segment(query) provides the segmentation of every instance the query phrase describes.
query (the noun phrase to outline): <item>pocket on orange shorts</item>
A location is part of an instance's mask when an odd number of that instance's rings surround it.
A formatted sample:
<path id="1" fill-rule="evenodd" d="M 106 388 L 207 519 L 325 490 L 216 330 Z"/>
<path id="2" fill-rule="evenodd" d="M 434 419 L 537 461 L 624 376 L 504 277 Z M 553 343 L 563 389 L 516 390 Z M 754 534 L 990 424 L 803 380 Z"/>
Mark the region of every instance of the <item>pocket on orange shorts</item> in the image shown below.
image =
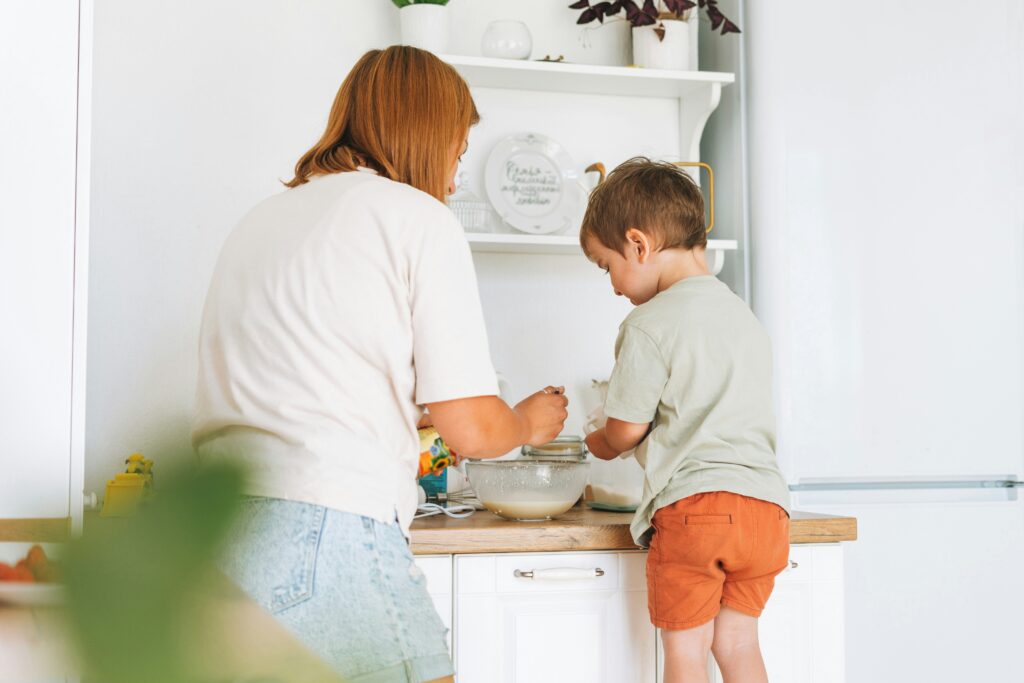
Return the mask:
<path id="1" fill-rule="evenodd" d="M 721 514 L 711 513 L 709 514 L 686 514 L 684 517 L 684 525 L 689 526 L 714 526 L 729 525 L 733 523 L 733 516 L 730 514 Z"/>
<path id="2" fill-rule="evenodd" d="M 681 564 L 692 567 L 705 567 L 713 563 L 726 552 L 734 536 L 735 525 L 733 515 L 725 513 L 706 513 L 688 514 L 655 515 L 656 532 L 652 544 L 652 550 L 656 552 L 658 562 Z"/>

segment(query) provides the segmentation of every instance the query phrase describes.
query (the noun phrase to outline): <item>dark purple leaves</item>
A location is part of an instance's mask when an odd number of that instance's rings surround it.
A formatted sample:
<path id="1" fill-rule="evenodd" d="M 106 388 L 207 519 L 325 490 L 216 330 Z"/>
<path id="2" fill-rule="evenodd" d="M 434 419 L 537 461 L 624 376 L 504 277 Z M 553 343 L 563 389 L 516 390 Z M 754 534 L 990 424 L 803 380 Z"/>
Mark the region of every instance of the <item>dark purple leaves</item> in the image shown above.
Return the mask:
<path id="1" fill-rule="evenodd" d="M 644 12 L 640 11 L 630 23 L 635 27 L 639 27 L 652 25 L 656 23 L 656 19 L 651 17 Z"/>
<path id="2" fill-rule="evenodd" d="M 592 6 L 593 11 L 597 14 L 597 17 L 600 22 L 603 23 L 604 17 L 611 12 L 609 12 L 613 3 L 605 1 Z"/>
<path id="3" fill-rule="evenodd" d="M 635 21 L 636 17 L 641 13 L 639 8 L 633 0 L 622 0 L 622 6 L 625 10 L 627 21 L 636 26 Z"/>
<path id="4" fill-rule="evenodd" d="M 634 27 L 647 26 L 657 23 L 658 15 L 658 11 L 654 4 L 654 0 L 645 0 L 643 8 L 636 13 L 630 22 Z"/>
<path id="5" fill-rule="evenodd" d="M 664 40 L 665 30 L 659 19 L 658 1 L 652 0 L 644 0 L 642 7 L 638 5 L 638 0 L 604 0 L 592 5 L 589 0 L 578 0 L 569 5 L 569 9 L 582 10 L 576 24 L 589 24 L 596 20 L 603 23 L 605 18 L 616 15 L 621 11 L 625 12 L 626 19 L 633 27 L 653 26 L 659 40 Z M 686 12 L 695 8 L 702 9 L 708 16 L 713 31 L 720 30 L 721 34 L 740 33 L 739 27 L 725 16 L 717 6 L 718 0 L 660 0 L 660 4 L 670 13 L 681 19 Z"/>
<path id="6" fill-rule="evenodd" d="M 712 31 L 716 31 L 725 19 L 724 15 L 715 7 L 710 5 L 705 9 L 711 21 L 711 25 Z"/>
<path id="7" fill-rule="evenodd" d="M 737 34 L 741 32 L 738 26 L 731 21 L 727 19 L 725 19 L 722 29 L 721 34 L 725 35 L 729 33 L 737 33 Z"/>
<path id="8" fill-rule="evenodd" d="M 681 19 L 686 11 L 697 6 L 696 2 L 689 0 L 663 0 L 667 10 Z"/>
<path id="9" fill-rule="evenodd" d="M 713 31 L 721 27 L 721 34 L 724 35 L 730 33 L 740 33 L 739 27 L 725 16 L 717 6 L 718 0 L 697 0 L 699 7 L 703 8 L 711 21 L 711 26 Z"/>

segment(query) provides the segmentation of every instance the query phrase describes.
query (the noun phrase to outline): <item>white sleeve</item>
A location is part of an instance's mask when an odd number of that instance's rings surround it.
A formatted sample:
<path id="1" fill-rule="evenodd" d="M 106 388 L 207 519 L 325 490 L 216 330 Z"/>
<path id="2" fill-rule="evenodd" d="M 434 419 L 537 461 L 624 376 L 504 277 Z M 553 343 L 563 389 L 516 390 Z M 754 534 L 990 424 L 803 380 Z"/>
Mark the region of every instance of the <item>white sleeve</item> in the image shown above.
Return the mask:
<path id="1" fill-rule="evenodd" d="M 410 297 L 413 338 L 413 356 L 416 379 L 416 401 L 419 405 L 468 397 L 498 395 L 496 375 L 491 360 L 472 257 L 462 228 L 447 208 L 438 206 L 439 212 L 430 211 L 423 218 L 423 237 L 411 264 Z"/>

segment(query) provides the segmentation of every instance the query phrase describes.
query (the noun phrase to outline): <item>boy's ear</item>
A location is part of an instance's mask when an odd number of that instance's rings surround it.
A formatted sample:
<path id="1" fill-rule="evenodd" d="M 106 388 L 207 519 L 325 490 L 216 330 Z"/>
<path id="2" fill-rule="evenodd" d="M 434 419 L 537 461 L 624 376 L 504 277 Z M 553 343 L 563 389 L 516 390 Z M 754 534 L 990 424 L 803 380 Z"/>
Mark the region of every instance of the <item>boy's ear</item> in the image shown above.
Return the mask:
<path id="1" fill-rule="evenodd" d="M 643 264 L 650 256 L 652 252 L 652 245 L 649 237 L 643 232 L 635 228 L 629 228 L 625 234 L 627 245 L 626 244 L 627 251 L 635 255 L 639 263 Z"/>

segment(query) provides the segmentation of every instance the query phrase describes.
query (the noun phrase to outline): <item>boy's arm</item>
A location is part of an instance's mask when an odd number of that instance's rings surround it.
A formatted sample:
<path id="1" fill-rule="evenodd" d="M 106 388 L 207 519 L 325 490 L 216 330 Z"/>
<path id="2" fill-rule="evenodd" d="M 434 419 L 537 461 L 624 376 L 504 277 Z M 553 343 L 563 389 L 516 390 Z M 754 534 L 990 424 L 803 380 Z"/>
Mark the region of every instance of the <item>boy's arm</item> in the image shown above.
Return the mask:
<path id="1" fill-rule="evenodd" d="M 646 332 L 627 321 L 621 325 L 615 351 L 616 361 L 610 377 L 604 410 L 608 418 L 604 428 L 593 433 L 586 440 L 589 449 L 600 459 L 610 460 L 635 447 L 647 436 L 669 378 L 668 365 L 664 362 L 657 342 Z"/>
<path id="2" fill-rule="evenodd" d="M 611 460 L 617 457 L 622 453 L 635 448 L 645 437 L 650 429 L 651 423 L 633 423 L 612 418 L 608 418 L 606 426 L 592 433 L 586 437 L 586 444 L 591 453 L 603 460 Z"/>

